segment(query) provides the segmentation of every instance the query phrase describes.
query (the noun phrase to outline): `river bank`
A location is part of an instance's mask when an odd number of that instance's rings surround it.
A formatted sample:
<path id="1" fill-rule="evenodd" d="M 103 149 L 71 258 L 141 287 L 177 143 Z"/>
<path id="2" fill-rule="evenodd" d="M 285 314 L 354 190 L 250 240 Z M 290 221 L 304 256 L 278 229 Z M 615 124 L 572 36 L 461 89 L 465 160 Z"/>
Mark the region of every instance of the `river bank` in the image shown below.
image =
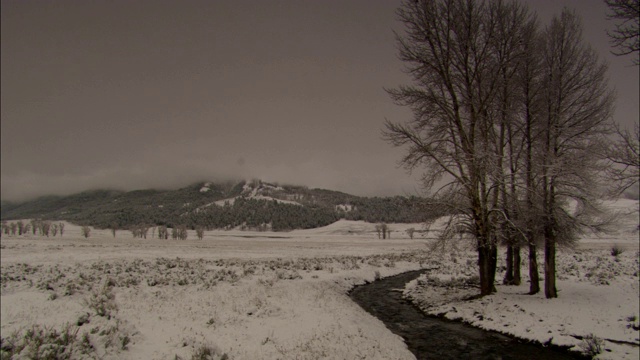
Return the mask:
<path id="1" fill-rule="evenodd" d="M 528 267 L 522 266 L 523 280 L 520 286 L 497 285 L 497 293 L 483 298 L 473 298 L 479 292 L 474 283 L 477 279 L 474 252 L 448 253 L 438 269 L 409 282 L 404 289 L 404 296 L 427 314 L 465 323 L 481 329 L 495 331 L 542 344 L 552 344 L 595 355 L 599 359 L 635 359 L 639 357 L 640 335 L 638 330 L 639 302 L 638 265 L 638 249 L 628 249 L 615 256 L 611 254 L 611 250 L 597 249 L 565 249 L 558 254 L 558 281 L 559 297 L 555 299 L 545 299 L 543 294 L 527 295 L 529 288 Z M 499 270 L 497 280 L 505 274 Z"/>
<path id="2" fill-rule="evenodd" d="M 388 329 L 403 338 L 409 349 L 418 359 L 507 359 L 522 360 L 535 358 L 554 359 L 576 359 L 585 358 L 579 353 L 572 353 L 557 347 L 545 347 L 527 342 L 492 331 L 486 331 L 462 323 L 425 315 L 402 295 L 402 288 L 409 282 L 434 270 L 418 270 L 404 273 L 379 280 L 368 284 L 357 286 L 350 292 L 350 297 L 364 309 L 384 322 Z"/>

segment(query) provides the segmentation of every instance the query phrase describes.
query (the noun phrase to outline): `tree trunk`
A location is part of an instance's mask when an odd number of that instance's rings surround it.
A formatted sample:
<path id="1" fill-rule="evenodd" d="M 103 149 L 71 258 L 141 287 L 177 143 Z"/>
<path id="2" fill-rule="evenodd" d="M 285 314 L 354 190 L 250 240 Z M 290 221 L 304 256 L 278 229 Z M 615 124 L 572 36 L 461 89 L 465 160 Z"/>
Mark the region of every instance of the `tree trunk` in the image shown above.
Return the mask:
<path id="1" fill-rule="evenodd" d="M 509 243 L 508 245 L 507 243 L 506 258 L 506 272 L 503 280 L 503 284 L 506 285 L 513 285 L 514 281 L 514 251 L 513 246 Z"/>
<path id="2" fill-rule="evenodd" d="M 530 289 L 529 294 L 532 295 L 537 294 L 540 290 L 538 267 L 537 261 L 536 246 L 534 243 L 532 238 L 529 238 L 530 243 L 529 244 L 529 269 L 530 285 Z"/>
<path id="3" fill-rule="evenodd" d="M 481 240 L 479 240 L 478 257 L 480 277 L 481 296 L 489 295 L 496 292 L 495 283 L 495 279 L 497 259 L 497 247 L 488 243 L 480 244 Z"/>
<path id="4" fill-rule="evenodd" d="M 514 245 L 513 250 L 513 285 L 517 286 L 521 284 L 521 262 L 520 245 Z"/>
<path id="5" fill-rule="evenodd" d="M 556 279 L 556 272 L 555 259 L 556 247 L 554 235 L 549 233 L 545 232 L 545 280 L 544 284 L 545 288 L 545 298 L 557 298 Z"/>

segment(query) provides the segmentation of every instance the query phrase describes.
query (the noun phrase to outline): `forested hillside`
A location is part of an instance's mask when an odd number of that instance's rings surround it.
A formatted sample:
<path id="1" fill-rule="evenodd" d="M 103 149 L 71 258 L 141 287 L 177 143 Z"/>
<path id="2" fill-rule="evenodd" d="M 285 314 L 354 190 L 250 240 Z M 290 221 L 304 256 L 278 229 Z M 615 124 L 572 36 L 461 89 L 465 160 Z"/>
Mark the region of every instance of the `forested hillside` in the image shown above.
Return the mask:
<path id="1" fill-rule="evenodd" d="M 105 190 L 89 191 L 68 196 L 49 196 L 22 203 L 2 203 L 1 211 L 2 220 L 36 218 L 46 220 L 64 220 L 79 224 L 105 228 L 127 229 L 139 225 L 157 226 L 164 225 L 171 227 L 183 225 L 189 228 L 203 227 L 209 229 L 240 228 L 276 231 L 311 228 L 324 226 L 341 219 L 381 222 L 411 223 L 425 221 L 429 216 L 422 205 L 423 200 L 417 197 L 360 197 L 340 192 L 320 189 L 311 189 L 301 186 L 282 186 L 254 180 L 248 182 L 200 183 L 176 190 L 139 190 L 126 192 Z"/>

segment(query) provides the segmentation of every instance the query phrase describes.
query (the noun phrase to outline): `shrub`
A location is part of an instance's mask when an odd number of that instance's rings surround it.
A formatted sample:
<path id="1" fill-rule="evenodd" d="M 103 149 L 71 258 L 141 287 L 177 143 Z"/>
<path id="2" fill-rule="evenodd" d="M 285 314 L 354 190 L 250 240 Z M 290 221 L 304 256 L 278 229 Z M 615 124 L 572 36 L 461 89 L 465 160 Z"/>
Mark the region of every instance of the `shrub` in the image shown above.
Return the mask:
<path id="1" fill-rule="evenodd" d="M 589 334 L 583 338 L 583 341 L 581 345 L 582 348 L 585 353 L 590 356 L 595 356 L 603 352 L 604 348 L 604 340 L 598 337 L 593 334 Z"/>
<path id="2" fill-rule="evenodd" d="M 191 360 L 228 360 L 228 355 L 223 353 L 224 354 L 219 354 L 216 350 L 209 346 L 203 345 L 194 351 L 192 355 Z"/>
<path id="3" fill-rule="evenodd" d="M 117 310 L 117 307 L 115 301 L 115 295 L 112 290 L 112 286 L 111 281 L 107 281 L 103 287 L 99 291 L 94 291 L 91 295 L 86 301 L 86 305 L 96 313 L 96 315 L 111 318 L 111 312 Z"/>
<path id="4" fill-rule="evenodd" d="M 59 359 L 70 359 L 75 357 L 73 352 L 77 337 L 78 329 L 74 330 L 68 325 L 59 332 L 54 329 L 35 325 L 25 331 L 22 337 L 16 332 L 8 338 L 2 338 L 0 349 L 0 357 L 3 359 L 21 358 L 50 360 Z"/>
<path id="5" fill-rule="evenodd" d="M 614 245 L 611 249 L 611 255 L 615 257 L 616 257 L 624 252 L 624 249 L 620 248 L 618 245 Z"/>

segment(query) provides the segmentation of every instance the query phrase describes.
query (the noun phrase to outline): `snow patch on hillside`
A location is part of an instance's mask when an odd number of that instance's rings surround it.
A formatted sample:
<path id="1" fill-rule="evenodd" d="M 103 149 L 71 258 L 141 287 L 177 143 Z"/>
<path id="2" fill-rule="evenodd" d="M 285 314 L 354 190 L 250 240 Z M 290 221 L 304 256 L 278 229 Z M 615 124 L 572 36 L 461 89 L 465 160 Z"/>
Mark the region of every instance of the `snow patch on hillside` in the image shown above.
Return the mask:
<path id="1" fill-rule="evenodd" d="M 236 199 L 240 198 L 260 200 L 273 201 L 283 204 L 288 204 L 292 205 L 303 206 L 301 204 L 293 201 L 278 199 L 272 197 L 260 195 L 253 195 L 249 196 L 240 196 L 219 200 L 209 204 L 205 205 L 205 207 L 209 206 L 214 203 L 217 206 L 223 207 L 227 203 L 230 205 L 234 205 Z"/>
<path id="2" fill-rule="evenodd" d="M 208 182 L 204 184 L 203 185 L 199 190 L 201 193 L 205 193 L 211 190 L 210 188 L 211 184 L 212 183 Z"/>

